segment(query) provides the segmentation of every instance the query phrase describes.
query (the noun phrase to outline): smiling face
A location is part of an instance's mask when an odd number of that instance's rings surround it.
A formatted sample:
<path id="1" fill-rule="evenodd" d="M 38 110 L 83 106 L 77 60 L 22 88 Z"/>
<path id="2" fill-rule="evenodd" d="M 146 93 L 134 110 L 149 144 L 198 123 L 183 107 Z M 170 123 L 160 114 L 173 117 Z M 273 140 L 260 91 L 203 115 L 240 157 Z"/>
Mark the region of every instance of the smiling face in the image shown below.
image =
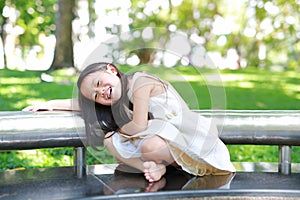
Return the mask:
<path id="1" fill-rule="evenodd" d="M 121 83 L 120 79 L 117 75 L 117 71 L 113 65 L 108 65 L 105 71 L 98 71 L 90 74 L 85 77 L 82 82 L 80 88 L 80 90 L 83 96 L 102 105 L 109 106 L 110 106 L 116 102 L 121 98 Z"/>

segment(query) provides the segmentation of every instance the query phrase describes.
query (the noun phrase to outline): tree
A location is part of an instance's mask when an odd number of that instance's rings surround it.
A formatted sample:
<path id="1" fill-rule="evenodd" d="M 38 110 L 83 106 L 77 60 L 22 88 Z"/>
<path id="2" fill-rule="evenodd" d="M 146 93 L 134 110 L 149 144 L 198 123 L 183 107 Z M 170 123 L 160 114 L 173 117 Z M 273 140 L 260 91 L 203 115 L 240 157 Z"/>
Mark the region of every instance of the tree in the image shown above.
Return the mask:
<path id="1" fill-rule="evenodd" d="M 0 4 L 0 10 L 2 13 L 0 20 L 0 31 L 1 39 L 3 48 L 3 52 L 4 68 L 8 65 L 7 64 L 5 50 L 5 45 L 6 35 L 5 26 L 7 22 L 8 17 L 3 15 L 3 10 L 5 5 L 5 1 L 1 1 Z"/>
<path id="2" fill-rule="evenodd" d="M 21 53 L 22 58 L 25 60 L 29 53 L 33 48 L 38 55 L 36 56 L 43 56 L 45 52 L 44 51 L 45 44 L 42 41 L 40 36 L 49 36 L 54 34 L 54 19 L 55 13 L 54 11 L 56 0 L 50 0 L 44 1 L 40 0 L 30 1 L 4 0 L 0 2 L 0 10 L 2 13 L 2 19 L 0 16 L 1 30 L 1 37 L 3 45 L 4 61 L 4 66 L 10 65 L 11 61 L 13 58 L 15 52 Z M 6 36 L 8 39 L 7 41 Z"/>
<path id="3" fill-rule="evenodd" d="M 58 10 L 56 14 L 56 31 L 55 29 L 56 43 L 55 48 L 54 57 L 53 61 L 49 70 L 51 71 L 67 67 L 74 67 L 73 51 L 72 30 L 72 21 L 74 17 L 74 13 L 73 11 L 75 7 L 75 3 L 74 0 L 59 0 L 57 1 L 58 5 Z"/>

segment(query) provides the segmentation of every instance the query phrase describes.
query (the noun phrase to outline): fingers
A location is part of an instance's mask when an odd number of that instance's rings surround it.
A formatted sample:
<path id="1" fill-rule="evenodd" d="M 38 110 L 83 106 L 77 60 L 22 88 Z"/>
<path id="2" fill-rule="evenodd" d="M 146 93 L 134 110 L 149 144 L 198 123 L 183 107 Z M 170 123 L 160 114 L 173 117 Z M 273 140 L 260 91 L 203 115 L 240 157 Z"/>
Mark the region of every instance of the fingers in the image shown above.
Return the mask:
<path id="1" fill-rule="evenodd" d="M 43 111 L 41 110 L 46 111 L 51 111 L 54 109 L 51 106 L 46 103 L 43 103 L 39 104 L 28 106 L 22 109 L 22 111 L 27 111 L 32 112 Z"/>
<path id="2" fill-rule="evenodd" d="M 32 111 L 32 112 L 36 111 L 35 107 L 33 106 L 28 106 L 24 108 L 23 107 L 22 111 Z"/>

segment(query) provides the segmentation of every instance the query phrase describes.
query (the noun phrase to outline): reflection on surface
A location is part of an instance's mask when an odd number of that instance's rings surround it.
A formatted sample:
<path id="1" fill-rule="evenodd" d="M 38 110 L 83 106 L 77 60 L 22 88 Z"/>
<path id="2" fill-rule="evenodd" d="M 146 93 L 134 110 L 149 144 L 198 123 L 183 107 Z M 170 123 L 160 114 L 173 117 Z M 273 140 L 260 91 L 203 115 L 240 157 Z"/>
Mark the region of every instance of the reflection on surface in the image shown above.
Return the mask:
<path id="1" fill-rule="evenodd" d="M 66 199 L 78 199 L 82 198 L 87 199 L 98 199 L 111 199 L 106 195 L 115 195 L 116 198 L 125 193 L 129 200 L 137 195 L 148 195 L 155 200 L 157 196 L 166 200 L 169 194 L 176 195 L 183 197 L 196 194 L 202 196 L 208 195 L 213 196 L 217 194 L 235 194 L 236 191 L 243 191 L 245 195 L 252 194 L 256 196 L 274 194 L 284 196 L 300 196 L 300 173 L 294 173 L 287 175 L 275 172 L 244 172 L 238 171 L 237 173 L 226 176 L 213 176 L 195 177 L 181 170 L 169 166 L 165 175 L 160 181 L 153 183 L 148 183 L 144 178 L 143 173 L 127 173 L 121 168 L 115 164 L 103 165 L 87 166 L 87 171 L 86 176 L 78 178 L 73 167 L 66 167 L 20 170 L 11 170 L 0 173 L 0 199 L 7 199 L 11 200 L 16 199 L 29 199 L 36 200 L 45 199 L 49 200 Z M 248 164 L 248 169 L 259 169 L 256 167 L 252 167 Z M 296 167 L 299 171 L 299 165 L 294 164 L 292 167 Z M 264 167 L 270 165 L 260 165 Z M 243 195 L 239 192 L 238 195 Z M 241 165 L 245 167 L 245 164 Z"/>
<path id="2" fill-rule="evenodd" d="M 201 177 L 195 177 L 190 180 L 182 189 L 187 190 L 192 190 L 211 189 L 230 189 L 230 184 L 235 175 L 235 173 L 231 173 L 227 175 L 217 176 L 212 175 Z"/>
<path id="3" fill-rule="evenodd" d="M 224 176 L 212 176 L 196 177 L 189 174 L 180 169 L 169 166 L 167 168 L 167 172 L 159 182 L 149 183 L 145 180 L 143 173 L 127 173 L 131 171 L 127 166 L 114 164 L 110 165 L 89 166 L 90 173 L 96 175 L 102 182 L 104 186 L 102 191 L 104 195 L 140 193 L 144 192 L 167 191 L 190 190 L 228 189 L 245 189 L 254 188 L 258 189 L 264 187 L 265 183 L 265 179 L 270 181 L 270 187 L 278 188 L 282 188 L 282 184 L 273 184 L 279 180 L 276 179 L 291 181 L 296 181 L 291 177 L 282 175 L 277 173 L 278 169 L 278 163 L 261 162 L 259 163 L 242 162 L 238 163 L 234 163 L 238 173 L 236 174 L 231 174 Z M 300 173 L 300 164 L 292 163 L 292 173 Z M 241 180 L 247 180 L 246 183 L 241 184 Z M 256 172 L 257 176 L 253 176 L 252 172 Z M 104 172 L 108 176 L 103 176 Z M 299 185 L 298 181 L 296 185 Z"/>
<path id="4" fill-rule="evenodd" d="M 105 186 L 102 192 L 106 195 L 119 194 L 129 193 L 152 192 L 159 191 L 182 190 L 220 189 L 230 189 L 230 183 L 234 176 L 234 172 L 228 175 L 219 176 L 215 176 L 211 175 L 202 177 L 196 177 L 191 175 L 187 173 L 182 170 L 169 166 L 167 168 L 167 172 L 164 177 L 160 180 L 156 182 L 152 183 L 147 182 L 144 177 L 143 173 L 127 173 L 123 171 L 119 171 L 117 167 L 112 176 L 105 182 Z"/>

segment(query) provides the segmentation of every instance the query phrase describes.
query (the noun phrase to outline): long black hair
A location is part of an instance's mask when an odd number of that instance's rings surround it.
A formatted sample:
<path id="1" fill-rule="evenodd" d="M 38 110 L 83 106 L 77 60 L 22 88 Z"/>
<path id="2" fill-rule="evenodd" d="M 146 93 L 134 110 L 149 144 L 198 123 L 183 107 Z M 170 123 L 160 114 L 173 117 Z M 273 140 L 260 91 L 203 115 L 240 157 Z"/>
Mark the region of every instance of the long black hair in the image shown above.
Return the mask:
<path id="1" fill-rule="evenodd" d="M 131 76 L 121 72 L 117 67 L 110 63 L 101 62 L 99 63 L 95 63 L 88 66 L 81 72 L 77 82 L 79 106 L 80 106 L 82 117 L 85 123 L 85 127 L 88 145 L 94 146 L 98 146 L 103 144 L 103 140 L 106 133 L 110 131 L 115 131 L 131 120 L 131 111 L 133 106 L 128 97 L 127 94 L 128 77 Z M 83 96 L 80 90 L 82 82 L 86 76 L 92 73 L 104 71 L 106 70 L 108 65 L 112 65 L 116 68 L 117 72 L 117 76 L 120 78 L 122 90 L 121 97 L 116 103 L 111 106 L 105 106 L 98 103 Z"/>

